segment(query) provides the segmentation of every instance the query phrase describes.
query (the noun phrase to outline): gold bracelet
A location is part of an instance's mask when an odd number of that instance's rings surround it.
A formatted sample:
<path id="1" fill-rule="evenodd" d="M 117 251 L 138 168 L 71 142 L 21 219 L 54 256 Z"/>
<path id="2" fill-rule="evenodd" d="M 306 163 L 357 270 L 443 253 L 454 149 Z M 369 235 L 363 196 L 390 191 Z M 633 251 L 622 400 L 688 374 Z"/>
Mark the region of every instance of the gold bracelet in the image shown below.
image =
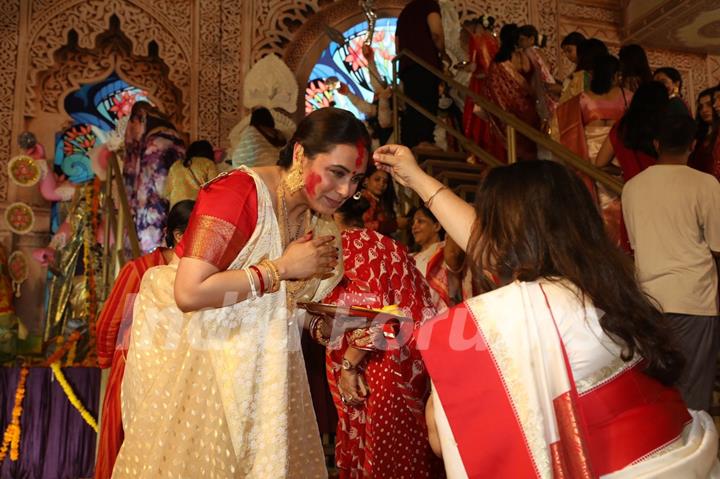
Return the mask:
<path id="1" fill-rule="evenodd" d="M 443 185 L 434 192 L 425 202 L 425 206 L 429 209 L 431 208 L 431 204 L 434 199 L 441 191 L 449 189 L 448 188 L 448 187 L 444 185 Z"/>
<path id="2" fill-rule="evenodd" d="M 281 282 L 279 271 L 277 267 L 274 262 L 268 259 L 265 259 L 259 263 L 259 266 L 263 266 L 268 272 L 271 280 L 271 284 L 268 289 L 268 293 L 273 293 L 278 291 L 280 287 L 280 280 Z"/>

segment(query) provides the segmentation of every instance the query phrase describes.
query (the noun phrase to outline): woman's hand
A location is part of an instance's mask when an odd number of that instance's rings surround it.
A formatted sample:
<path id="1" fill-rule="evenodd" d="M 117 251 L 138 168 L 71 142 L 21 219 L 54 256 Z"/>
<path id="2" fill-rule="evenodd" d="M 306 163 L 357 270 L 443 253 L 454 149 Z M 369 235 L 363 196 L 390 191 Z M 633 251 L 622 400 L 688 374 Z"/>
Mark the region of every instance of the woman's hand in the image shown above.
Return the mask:
<path id="1" fill-rule="evenodd" d="M 363 375 L 360 371 L 355 370 L 353 371 L 341 369 L 338 385 L 339 392 L 343 403 L 355 407 L 361 406 L 366 399 L 370 391 Z"/>
<path id="2" fill-rule="evenodd" d="M 290 243 L 283 254 L 276 262 L 282 280 L 297 280 L 306 279 L 318 275 L 326 275 L 331 273 L 338 264 L 339 251 L 333 244 L 334 236 L 324 236 L 313 239 L 311 232 L 302 237 Z"/>
<path id="3" fill-rule="evenodd" d="M 410 149 L 401 145 L 389 144 L 380 147 L 373 153 L 373 158 L 378 168 L 389 173 L 399 183 L 412 189 L 415 189 L 415 185 L 422 177 L 427 176 L 418 165 L 414 156 Z"/>

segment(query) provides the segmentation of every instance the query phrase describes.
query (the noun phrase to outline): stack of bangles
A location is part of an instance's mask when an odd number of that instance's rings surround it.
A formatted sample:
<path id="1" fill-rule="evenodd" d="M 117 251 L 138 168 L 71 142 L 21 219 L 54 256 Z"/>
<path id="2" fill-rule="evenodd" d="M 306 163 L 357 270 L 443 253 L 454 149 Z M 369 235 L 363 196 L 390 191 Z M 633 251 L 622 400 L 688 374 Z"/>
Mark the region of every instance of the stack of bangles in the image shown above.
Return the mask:
<path id="1" fill-rule="evenodd" d="M 274 293 L 279 290 L 281 281 L 279 271 L 275 263 L 271 260 L 265 259 L 258 264 L 243 268 L 243 272 L 246 274 L 250 288 L 250 292 L 249 299 L 255 299 L 261 297 L 266 293 Z M 257 284 L 255 277 L 257 277 Z"/>
<path id="2" fill-rule="evenodd" d="M 329 343 L 329 338 L 323 335 L 321 324 L 325 321 L 321 316 L 312 316 L 309 325 L 308 329 L 313 340 L 322 345 L 323 346 L 327 346 Z"/>

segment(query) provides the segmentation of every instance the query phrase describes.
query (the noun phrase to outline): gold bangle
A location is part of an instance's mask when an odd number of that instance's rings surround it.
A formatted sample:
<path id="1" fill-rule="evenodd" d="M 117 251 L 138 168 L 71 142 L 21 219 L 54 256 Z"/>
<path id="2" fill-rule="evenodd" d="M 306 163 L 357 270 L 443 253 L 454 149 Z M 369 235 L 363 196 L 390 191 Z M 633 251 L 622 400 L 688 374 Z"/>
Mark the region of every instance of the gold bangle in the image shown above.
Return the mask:
<path id="1" fill-rule="evenodd" d="M 278 269 L 274 262 L 268 259 L 266 259 L 260 262 L 259 266 L 263 266 L 268 272 L 271 280 L 271 284 L 268 290 L 269 293 L 273 293 L 278 291 L 280 287 L 280 281 L 281 281 Z"/>
<path id="2" fill-rule="evenodd" d="M 447 186 L 443 185 L 434 192 L 425 202 L 425 206 L 430 210 L 432 202 L 439 193 L 444 190 L 447 190 L 448 188 Z"/>

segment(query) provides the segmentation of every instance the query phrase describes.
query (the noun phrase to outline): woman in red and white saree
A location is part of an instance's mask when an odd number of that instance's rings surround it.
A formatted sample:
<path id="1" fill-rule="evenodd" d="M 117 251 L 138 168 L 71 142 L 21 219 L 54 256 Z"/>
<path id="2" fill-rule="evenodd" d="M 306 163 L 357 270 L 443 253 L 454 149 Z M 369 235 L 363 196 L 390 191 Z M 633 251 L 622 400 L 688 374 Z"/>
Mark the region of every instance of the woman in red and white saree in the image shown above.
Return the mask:
<path id="1" fill-rule="evenodd" d="M 444 250 L 445 242 L 441 241 L 442 227 L 429 209 L 422 206 L 411 212 L 412 223 L 411 229 L 414 241 L 420 247 L 420 251 L 412 255 L 418 270 L 422 273 L 430 287 L 430 291 L 433 303 L 438 312 L 444 311 L 452 305 L 452 295 L 450 291 L 450 284 L 449 271 L 446 263 Z"/>
<path id="2" fill-rule="evenodd" d="M 484 15 L 474 21 L 474 31 L 469 40 L 468 52 L 474 68 L 470 81 L 469 87 L 474 93 L 481 94 L 490 67 L 499 48 L 498 40 L 492 33 L 495 20 L 490 16 Z M 463 126 L 465 135 L 481 146 L 485 148 L 490 144 L 490 131 L 488 122 L 475 113 L 475 102 L 468 96 L 465 101 L 463 116 Z"/>
<path id="3" fill-rule="evenodd" d="M 488 75 L 482 90 L 482 95 L 497 105 L 505 111 L 514 115 L 536 129 L 540 127 L 540 120 L 536 106 L 536 97 L 531 82 L 533 75 L 533 66 L 528 57 L 522 52 L 518 50 L 518 27 L 514 24 L 509 24 L 502 27 L 500 34 L 501 46 L 493 62 L 489 68 Z M 506 161 L 505 141 L 506 137 L 505 124 L 497 118 L 490 116 L 493 127 L 490 144 L 488 145 L 489 151 L 502 161 Z M 537 150 L 535 144 L 530 140 L 521 135 L 517 135 L 516 140 L 517 158 L 521 160 L 537 159 Z"/>
<path id="4" fill-rule="evenodd" d="M 96 344 L 99 368 L 111 368 L 103 401 L 96 464 L 94 478 L 99 479 L 107 479 L 111 477 L 116 458 L 123 441 L 124 436 L 121 413 L 121 385 L 124 374 L 127 351 L 129 347 L 133 305 L 143 277 L 150 268 L 168 264 L 174 256 L 173 246 L 179 243 L 186 228 L 195 202 L 190 200 L 185 200 L 179 202 L 170 209 L 167 220 L 167 229 L 165 241 L 169 248 L 159 248 L 148 254 L 132 260 L 123 266 L 113 284 L 112 289 L 105 302 L 96 322 Z"/>
<path id="5" fill-rule="evenodd" d="M 374 309 L 393 306 L 394 314 L 401 314 L 412 319 L 403 325 L 396 339 L 386 339 L 380 327 L 357 329 L 340 334 L 327 348 L 327 376 L 339 419 L 337 431 L 335 457 L 341 478 L 391 478 L 395 479 L 436 478 L 442 473 L 442 463 L 430 450 L 424 416 L 424 406 L 429 390 L 429 380 L 412 336 L 415 328 L 435 315 L 427 285 L 403 245 L 374 231 L 349 225 L 360 223 L 351 219 L 353 205 L 348 208 L 344 205 L 340 211 L 345 274 L 340 283 L 326 299 L 326 303 L 348 306 L 362 306 Z M 353 374 L 360 374 L 370 393 L 358 403 L 342 399 L 350 393 L 345 389 L 345 381 L 350 381 Z M 363 372 L 350 372 L 342 368 L 344 359 L 361 366 Z"/>
<path id="6" fill-rule="evenodd" d="M 511 477 L 634 478 L 720 477 L 717 433 L 711 417 L 703 411 L 689 411 L 673 386 L 683 368 L 683 357 L 674 349 L 664 316 L 639 289 L 630 260 L 611 243 L 590 194 L 575 174 L 556 162 L 523 162 L 492 170 L 479 186 L 474 209 L 419 169 L 408 149 L 393 144 L 376 151 L 374 159 L 393 171 L 396 179 L 417 192 L 431 207 L 447 231 L 467 253 L 477 278 L 489 271 L 506 285 L 471 299 L 420 327 L 415 336 L 433 383 L 433 396 L 428 405 L 428 424 L 434 449 L 442 454 L 449 478 Z"/>
<path id="7" fill-rule="evenodd" d="M 365 174 L 370 138 L 363 124 L 347 111 L 326 107 L 305 117 L 280 158 L 279 165 L 252 170 L 242 167 L 220 176 L 202 188 L 183 240 L 176 249 L 180 261 L 150 269 L 143 279 L 134 308 L 132 333 L 122 388 L 122 409 L 125 438 L 113 472 L 113 478 L 326 478 L 327 474 L 322 446 L 314 415 L 299 340 L 300 317 L 294 314 L 297 300 L 320 301 L 336 286 L 342 276 L 339 230 L 329 216 L 354 193 Z"/>

